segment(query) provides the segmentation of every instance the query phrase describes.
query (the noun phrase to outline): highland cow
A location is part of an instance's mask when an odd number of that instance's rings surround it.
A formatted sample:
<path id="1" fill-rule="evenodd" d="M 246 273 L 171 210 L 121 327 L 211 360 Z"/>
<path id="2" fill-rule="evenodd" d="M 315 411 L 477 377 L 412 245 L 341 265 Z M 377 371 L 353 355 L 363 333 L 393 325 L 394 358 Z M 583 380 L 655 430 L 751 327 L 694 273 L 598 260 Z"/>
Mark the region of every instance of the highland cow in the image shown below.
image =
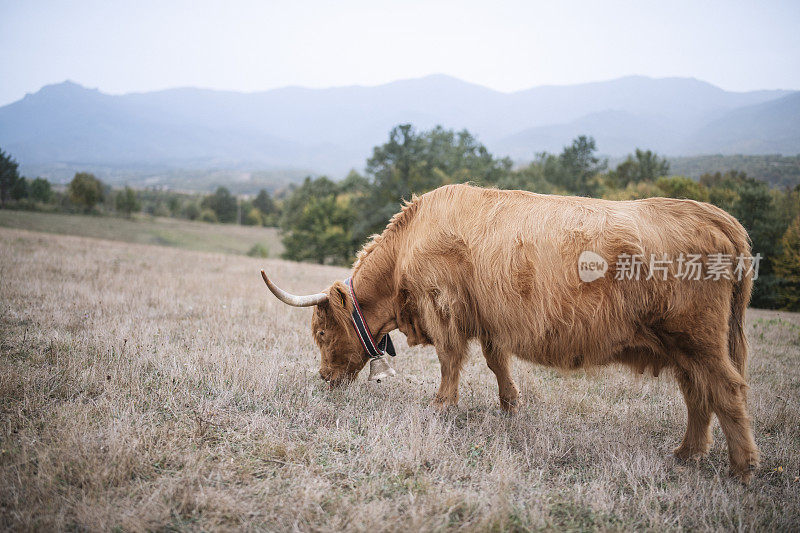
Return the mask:
<path id="1" fill-rule="evenodd" d="M 747 482 L 759 462 L 746 405 L 747 346 L 743 323 L 753 283 L 752 270 L 735 277 L 732 264 L 721 273 L 693 278 L 681 277 L 681 261 L 661 262 L 657 270 L 646 259 L 701 257 L 700 267 L 710 267 L 710 257 L 740 258 L 751 255 L 747 232 L 732 216 L 715 206 L 695 201 L 663 198 L 617 201 L 484 189 L 466 185 L 449 185 L 412 199 L 359 254 L 348 283 L 337 281 L 322 293 L 297 297 L 280 290 L 261 272 L 273 293 L 290 305 L 313 306 L 312 334 L 321 351 L 320 375 L 333 385 L 352 381 L 369 360 L 381 357 L 371 352 L 376 340 L 398 328 L 411 344 L 433 344 L 441 365 L 441 383 L 433 402 L 443 407 L 457 404 L 460 373 L 470 339 L 478 339 L 488 366 L 497 377 L 501 408 L 514 412 L 519 406 L 519 391 L 510 373 L 510 356 L 542 365 L 570 369 L 618 363 L 655 375 L 667 368 L 675 375 L 688 408 L 688 428 L 675 456 L 685 459 L 706 454 L 711 443 L 712 414 L 716 414 L 727 440 L 732 472 Z M 578 271 L 579 259 L 585 251 L 608 262 L 608 268 L 591 281 L 582 281 Z M 638 277 L 625 272 L 619 258 L 644 258 Z M 366 326 L 360 332 L 354 321 L 361 317 Z"/>

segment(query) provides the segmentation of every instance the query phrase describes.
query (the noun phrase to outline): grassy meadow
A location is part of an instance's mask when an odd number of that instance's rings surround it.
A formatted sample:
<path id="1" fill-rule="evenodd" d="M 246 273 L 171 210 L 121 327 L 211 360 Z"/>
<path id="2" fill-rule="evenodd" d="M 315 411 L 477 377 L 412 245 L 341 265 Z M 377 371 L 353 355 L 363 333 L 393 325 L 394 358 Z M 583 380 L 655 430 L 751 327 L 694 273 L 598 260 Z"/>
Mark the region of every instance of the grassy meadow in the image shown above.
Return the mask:
<path id="1" fill-rule="evenodd" d="M 462 377 L 460 406 L 443 413 L 429 406 L 439 380 L 439 366 L 433 348 L 408 348 L 396 331 L 398 377 L 380 384 L 366 382 L 365 371 L 350 388 L 330 391 L 317 375 L 318 356 L 309 332 L 310 310 L 285 307 L 266 291 L 258 271 L 263 267 L 287 290 L 312 293 L 347 275 L 344 269 L 208 252 L 248 248 L 225 233 L 266 230 L 202 225 L 211 234 L 191 251 L 147 245 L 152 236 L 124 238 L 128 243 L 0 227 L 0 529 L 73 530 L 198 530 L 221 529 L 335 531 L 493 530 L 798 530 L 800 515 L 800 315 L 750 310 L 747 329 L 751 344 L 750 408 L 763 464 L 748 487 L 729 477 L 726 443 L 717 424 L 710 456 L 695 464 L 680 464 L 670 455 L 683 436 L 687 414 L 677 387 L 669 376 L 644 378 L 616 368 L 566 374 L 520 363 L 513 370 L 524 396 L 518 416 L 499 413 L 496 382 L 475 346 Z M 107 226 L 125 221 L 89 217 L 79 224 L 66 216 L 60 232 L 109 237 Z M 0 225 L 36 229 L 26 213 L 2 213 Z M 195 238 L 181 222 L 182 240 Z"/>
<path id="2" fill-rule="evenodd" d="M 229 224 L 212 224 L 173 218 L 141 215 L 131 218 L 36 212 L 17 210 L 0 210 L 0 227 L 11 228 L 122 241 L 132 243 L 176 247 L 199 251 L 235 254 L 245 254 L 254 246 L 260 244 L 268 250 L 270 257 L 279 257 L 283 249 L 277 228 L 270 228 Z"/>

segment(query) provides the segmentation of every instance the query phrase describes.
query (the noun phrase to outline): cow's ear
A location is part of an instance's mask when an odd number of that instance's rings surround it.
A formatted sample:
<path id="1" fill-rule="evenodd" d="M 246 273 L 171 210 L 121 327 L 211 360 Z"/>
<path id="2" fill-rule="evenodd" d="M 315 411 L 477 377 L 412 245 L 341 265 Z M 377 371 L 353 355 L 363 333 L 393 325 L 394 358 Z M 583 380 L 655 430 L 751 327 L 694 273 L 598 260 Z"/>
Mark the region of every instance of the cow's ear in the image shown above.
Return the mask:
<path id="1" fill-rule="evenodd" d="M 347 309 L 348 307 L 347 301 L 348 295 L 348 290 L 344 283 L 337 281 L 331 286 L 329 294 L 329 301 L 332 305 L 343 308 Z"/>

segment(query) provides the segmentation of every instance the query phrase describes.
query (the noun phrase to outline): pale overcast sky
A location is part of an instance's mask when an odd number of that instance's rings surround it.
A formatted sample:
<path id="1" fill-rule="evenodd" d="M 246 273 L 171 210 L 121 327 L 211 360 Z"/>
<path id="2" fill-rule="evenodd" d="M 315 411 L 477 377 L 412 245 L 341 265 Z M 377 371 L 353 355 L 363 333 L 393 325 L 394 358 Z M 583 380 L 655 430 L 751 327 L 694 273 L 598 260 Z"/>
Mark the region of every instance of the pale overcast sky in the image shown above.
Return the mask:
<path id="1" fill-rule="evenodd" d="M 253 91 L 291 85 L 322 87 L 358 84 L 371 85 L 440 72 L 506 92 L 546 84 L 570 84 L 638 74 L 656 77 L 681 76 L 700 78 L 732 91 L 771 88 L 800 89 L 800 1 L 706 1 L 702 0 L 636 1 L 405 1 L 400 2 L 350 1 L 79 1 L 0 0 L 0 106 L 45 86 L 68 79 L 112 94 L 184 86 Z"/>

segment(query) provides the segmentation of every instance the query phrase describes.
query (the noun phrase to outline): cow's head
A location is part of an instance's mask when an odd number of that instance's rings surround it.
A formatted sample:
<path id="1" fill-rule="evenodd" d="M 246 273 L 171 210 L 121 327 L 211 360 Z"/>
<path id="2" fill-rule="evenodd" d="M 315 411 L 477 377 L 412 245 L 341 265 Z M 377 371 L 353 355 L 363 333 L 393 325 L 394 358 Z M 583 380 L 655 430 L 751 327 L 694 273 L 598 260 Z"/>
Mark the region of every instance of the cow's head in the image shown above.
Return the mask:
<path id="1" fill-rule="evenodd" d="M 346 286 L 341 282 L 337 281 L 324 292 L 305 296 L 293 295 L 277 287 L 262 270 L 261 274 L 270 291 L 280 300 L 289 305 L 299 307 L 314 307 L 311 324 L 313 338 L 321 353 L 320 376 L 333 386 L 352 382 L 369 360 L 352 326 L 350 317 L 353 310 L 353 304 Z"/>

